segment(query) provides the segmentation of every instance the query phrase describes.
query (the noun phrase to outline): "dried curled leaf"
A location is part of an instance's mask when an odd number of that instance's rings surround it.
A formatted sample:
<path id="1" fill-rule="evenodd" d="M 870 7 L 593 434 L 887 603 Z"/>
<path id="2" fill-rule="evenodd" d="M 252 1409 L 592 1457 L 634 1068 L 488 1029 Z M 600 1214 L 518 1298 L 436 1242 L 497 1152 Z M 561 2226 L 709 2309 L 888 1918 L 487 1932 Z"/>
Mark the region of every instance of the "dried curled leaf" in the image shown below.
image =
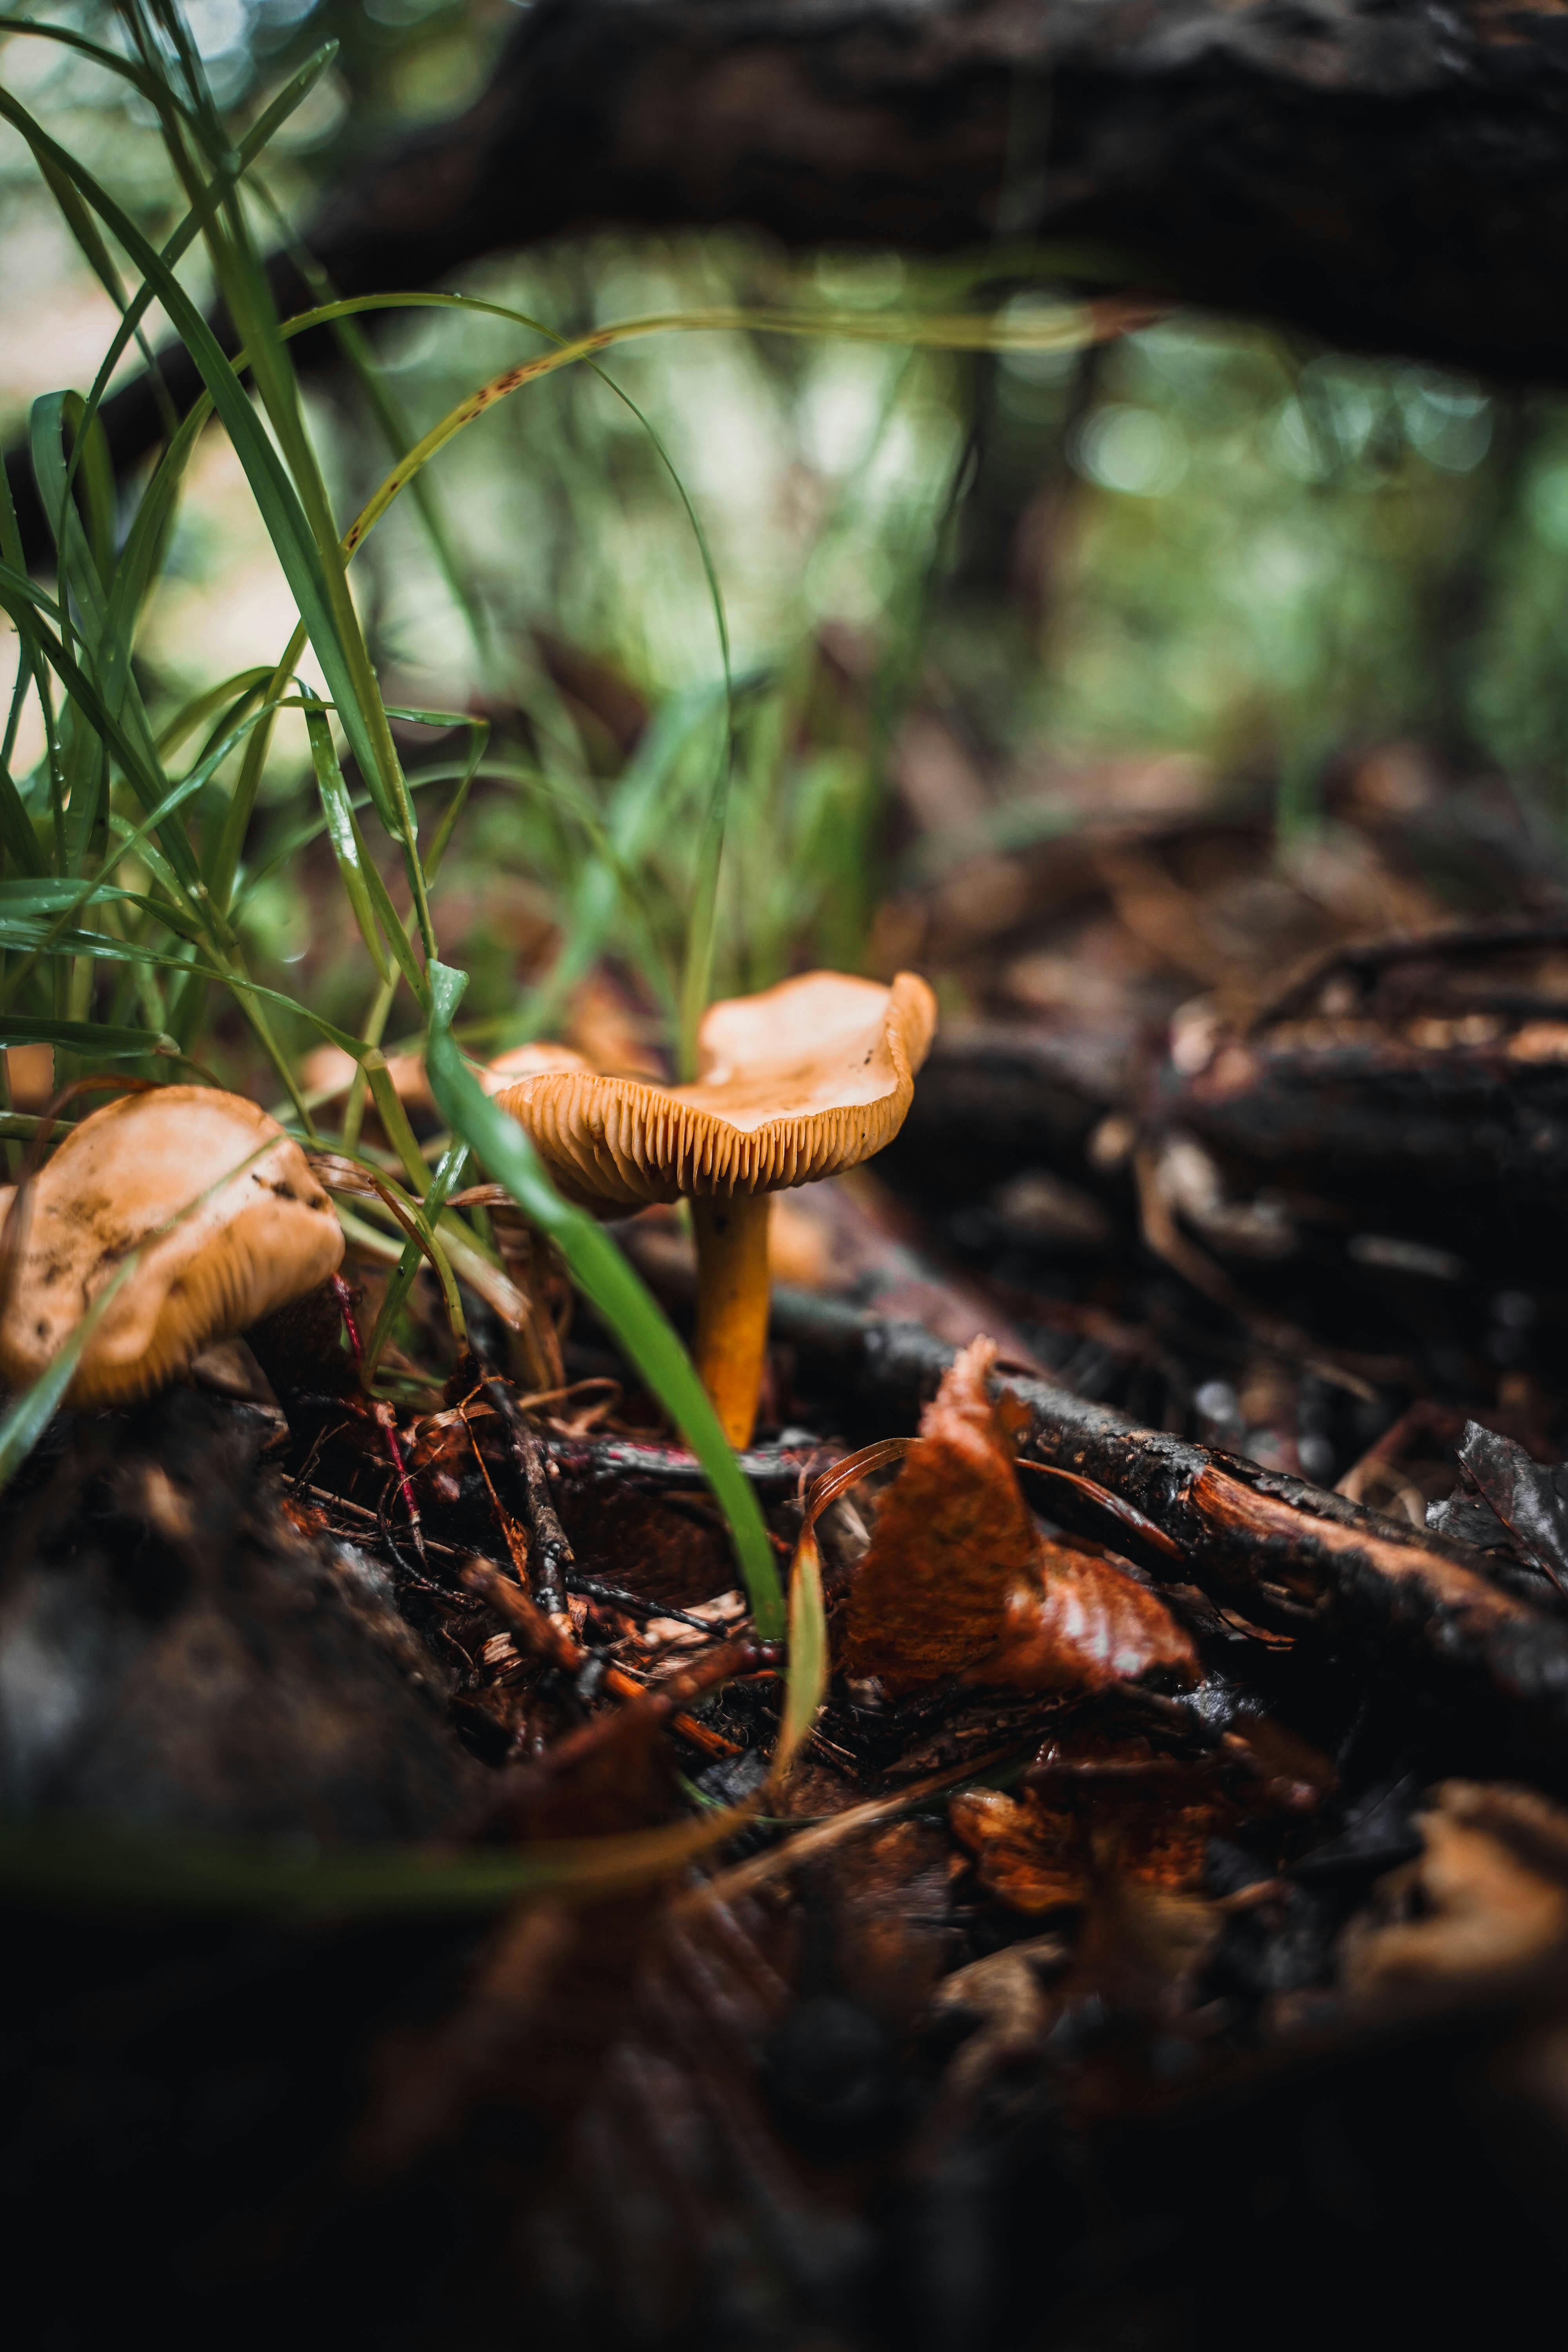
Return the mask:
<path id="1" fill-rule="evenodd" d="M 1191 1641 L 1159 1599 L 1124 1570 L 1092 1553 L 1040 1538 L 1017 1482 L 1010 1433 L 986 1390 L 995 1346 L 981 1338 L 956 1358 L 921 1423 L 921 1439 L 884 1498 L 841 1623 L 840 1663 L 854 1676 L 876 1675 L 891 1696 L 959 1674 L 968 1682 L 1030 1690 L 1097 1690 L 1162 1669 L 1181 1682 L 1195 1679 L 1199 1663 Z"/>
<path id="2" fill-rule="evenodd" d="M 1207 1840 L 1232 1809 L 1201 1776 L 1150 1751 L 1145 1741 L 1133 1740 L 1113 1748 L 1090 1738 L 1072 1763 L 1086 1775 L 1082 1785 L 1027 1790 L 1020 1798 L 985 1790 L 968 1790 L 952 1800 L 949 1813 L 954 1834 L 973 1857 L 981 1884 L 1010 1907 L 1030 1916 L 1086 1904 L 1098 1890 L 1126 1883 L 1172 1895 L 1190 1893 L 1202 1880 Z"/>
<path id="3" fill-rule="evenodd" d="M 1441 1784 L 1415 1822 L 1425 1843 L 1422 1856 L 1380 1880 L 1370 1913 L 1351 1923 L 1342 1947 L 1343 1981 L 1355 1993 L 1381 1994 L 1412 1985 L 1461 1982 L 1528 1966 L 1568 1948 L 1568 1812 L 1534 1791 L 1509 1785 L 1453 1780 Z"/>
<path id="4" fill-rule="evenodd" d="M 1002 1641 L 995 1651 L 966 1669 L 963 1679 L 971 1683 L 1038 1690 L 1099 1690 L 1162 1669 L 1170 1679 L 1190 1684 L 1200 1673 L 1199 1658 L 1191 1639 L 1155 1594 L 1108 1560 L 1061 1543 L 1039 1540 L 1030 1575 L 1017 1582 L 1006 1597 Z"/>
<path id="5" fill-rule="evenodd" d="M 1037 1534 L 1015 1475 L 1012 1446 L 994 1411 L 985 1383 L 995 1357 L 994 1343 L 980 1338 L 958 1356 L 921 1420 L 921 1443 L 882 1499 L 871 1541 L 858 1569 L 842 1624 L 840 1663 L 852 1676 L 878 1676 L 891 1696 L 953 1675 L 999 1644 L 1005 1631 L 1007 1594 L 1030 1570 Z"/>
<path id="6" fill-rule="evenodd" d="M 951 1801 L 950 1818 L 954 1835 L 973 1858 L 983 1885 L 1014 1910 L 1033 1916 L 1080 1905 L 1088 1895 L 1088 1852 L 1078 1822 L 1046 1813 L 1027 1798 L 1021 1801 L 998 1790 L 977 1789 L 961 1792 Z"/>

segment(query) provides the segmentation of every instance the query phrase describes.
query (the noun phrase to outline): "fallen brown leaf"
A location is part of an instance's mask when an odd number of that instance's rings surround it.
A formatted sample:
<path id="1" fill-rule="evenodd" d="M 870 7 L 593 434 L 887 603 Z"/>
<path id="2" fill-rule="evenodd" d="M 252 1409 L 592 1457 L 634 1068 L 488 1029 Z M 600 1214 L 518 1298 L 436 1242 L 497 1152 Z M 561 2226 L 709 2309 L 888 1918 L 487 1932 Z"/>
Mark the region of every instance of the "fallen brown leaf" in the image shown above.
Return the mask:
<path id="1" fill-rule="evenodd" d="M 852 1677 L 877 1676 L 891 1696 L 947 1677 L 997 1646 L 1005 1636 L 1008 1592 L 1030 1570 L 1037 1533 L 1013 1472 L 1013 1446 L 992 1405 L 985 1383 L 996 1352 L 994 1343 L 981 1338 L 957 1357 L 921 1420 L 921 1439 L 881 1501 L 870 1543 L 857 1572 L 841 1625 L 839 1663 Z"/>
<path id="2" fill-rule="evenodd" d="M 996 1650 L 964 1671 L 965 1682 L 1040 1690 L 1061 1689 L 1100 1690 L 1160 1668 L 1184 1684 L 1196 1679 L 1201 1666 L 1193 1642 L 1158 1597 L 1124 1570 L 1103 1559 L 1062 1543 L 1039 1539 L 1030 1572 L 1006 1596 L 1003 1638 Z"/>
<path id="3" fill-rule="evenodd" d="M 1028 1797 L 1019 1800 L 997 1790 L 970 1790 L 952 1799 L 949 1813 L 955 1836 L 973 1859 L 981 1883 L 1012 1909 L 1031 1916 L 1081 1905 L 1088 1893 L 1089 1858 L 1081 1823 L 1069 1816 L 1047 1812 Z"/>
<path id="4" fill-rule="evenodd" d="M 981 1338 L 957 1357 L 922 1418 L 921 1437 L 881 1500 L 870 1542 L 856 1573 L 839 1626 L 839 1664 L 854 1678 L 876 1676 L 893 1698 L 954 1675 L 970 1683 L 1032 1690 L 1100 1690 L 1160 1669 L 1183 1683 L 1195 1679 L 1200 1665 L 1192 1642 L 1161 1601 L 1122 1567 L 1072 1545 L 1042 1539 L 1018 1486 L 1011 1429 L 986 1390 L 995 1346 Z"/>
<path id="5" fill-rule="evenodd" d="M 1453 1983 L 1521 1969 L 1568 1947 L 1568 1812 L 1533 1791 L 1507 1784 L 1453 1780 L 1439 1785 L 1430 1806 L 1416 1817 L 1425 1849 L 1421 1856 L 1379 1881 L 1371 1910 L 1351 1923 L 1341 1946 L 1343 1980 L 1352 1993 L 1379 1994 L 1411 1985 Z"/>
<path id="6" fill-rule="evenodd" d="M 973 1856 L 981 1883 L 1011 1907 L 1032 1916 L 1053 1908 L 1085 1904 L 1096 1889 L 1126 1882 L 1173 1895 L 1190 1893 L 1201 1884 L 1207 1840 L 1237 1811 L 1206 1767 L 1158 1752 L 1142 1737 L 1118 1738 L 1081 1730 L 1068 1739 L 1047 1743 L 1019 1798 L 991 1790 L 966 1790 L 951 1802 L 953 1832 Z"/>

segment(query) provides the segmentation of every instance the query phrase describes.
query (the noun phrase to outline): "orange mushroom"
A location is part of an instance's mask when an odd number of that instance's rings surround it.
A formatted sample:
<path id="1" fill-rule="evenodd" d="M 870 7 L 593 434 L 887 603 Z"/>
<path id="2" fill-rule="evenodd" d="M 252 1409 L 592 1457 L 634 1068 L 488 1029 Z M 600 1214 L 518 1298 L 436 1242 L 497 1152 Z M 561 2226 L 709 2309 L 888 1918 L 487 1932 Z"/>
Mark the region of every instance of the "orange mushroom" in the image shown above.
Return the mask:
<path id="1" fill-rule="evenodd" d="M 528 1132 L 563 1192 L 605 1215 L 686 1197 L 691 1205 L 698 1258 L 697 1365 L 731 1444 L 749 1443 L 757 1409 L 768 1315 L 768 1195 L 852 1168 L 884 1148 L 902 1124 L 937 1022 L 934 997 L 922 979 L 902 972 L 888 986 L 833 972 L 816 971 L 756 995 L 711 1004 L 700 1024 L 697 1081 L 671 1087 L 595 1073 L 563 1047 L 538 1048 L 547 1066 L 498 1089 L 497 1099 Z"/>
<path id="2" fill-rule="evenodd" d="M 8 1212 L 0 1255 L 0 1381 L 19 1390 L 39 1376 L 130 1253 L 139 1252 L 136 1268 L 107 1307 L 72 1377 L 66 1401 L 81 1407 L 126 1402 L 175 1378 L 213 1341 L 243 1332 L 269 1312 L 317 1287 L 341 1265 L 344 1241 L 335 1213 L 298 1144 L 252 1101 L 215 1089 L 185 1084 L 142 1091 L 117 1099 L 81 1120 Z"/>

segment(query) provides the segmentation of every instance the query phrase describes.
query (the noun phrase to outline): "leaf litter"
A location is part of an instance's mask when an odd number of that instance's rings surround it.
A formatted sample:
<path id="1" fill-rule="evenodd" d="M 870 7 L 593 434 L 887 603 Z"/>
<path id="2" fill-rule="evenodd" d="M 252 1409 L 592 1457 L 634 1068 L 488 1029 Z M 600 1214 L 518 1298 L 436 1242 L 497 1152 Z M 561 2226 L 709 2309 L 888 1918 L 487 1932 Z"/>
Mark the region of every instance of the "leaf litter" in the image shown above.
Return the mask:
<path id="1" fill-rule="evenodd" d="M 818 1650 L 778 1757 L 789 1656 L 752 1642 L 730 1547 L 697 1470 L 580 1316 L 557 1388 L 536 1391 L 428 1342 L 447 1378 L 374 1409 L 298 1346 L 278 1360 L 288 1406 L 205 1401 L 245 1432 L 250 1470 L 183 1486 L 173 1430 L 190 1398 L 53 1441 L 17 1495 L 32 1568 L 100 1546 L 71 1636 L 81 1734 L 42 1803 L 146 1796 L 124 1763 L 160 1706 L 177 1745 L 181 1706 L 145 1661 L 153 1619 L 204 1657 L 182 1575 L 159 1592 L 150 1562 L 181 1558 L 183 1517 L 204 1528 L 286 1472 L 280 1524 L 252 1499 L 220 1606 L 286 1660 L 284 1599 L 315 1559 L 310 1643 L 369 1642 L 413 1704 L 401 1769 L 439 1780 L 446 1854 L 560 1854 L 565 1869 L 451 1954 L 438 1992 L 402 1990 L 366 2024 L 365 2093 L 301 2196 L 265 2192 L 277 2243 L 303 2246 L 326 2212 L 456 2200 L 490 2251 L 468 2287 L 494 2310 L 542 2289 L 584 2329 L 668 2336 L 735 2279 L 738 2245 L 763 2297 L 858 2324 L 891 2210 L 905 2231 L 1014 2132 L 1044 2135 L 1064 2166 L 1104 2169 L 1131 2118 L 1245 2080 L 1246 2066 L 1403 2006 L 1547 1977 L 1563 1956 L 1568 1821 L 1547 1790 L 1484 1778 L 1499 1678 L 1550 1658 L 1556 1465 L 1522 1401 L 1459 1443 L 1463 1528 L 1443 1518 L 1463 1417 L 1384 1433 L 1378 1499 L 1420 1498 L 1391 1522 L 1215 1448 L 1074 1423 L 1058 1389 L 1058 1444 L 1042 1448 L 1038 1376 L 1007 1370 L 994 1339 L 963 1349 L 918 1407 L 890 1345 L 855 1403 L 835 1403 L 805 1318 L 784 1302 L 779 1403 L 845 1434 L 793 1427 L 747 1456 L 781 1582 L 795 1563 L 791 1642 Z M 280 1776 L 284 1727 L 218 1693 L 180 1771 L 223 1819 L 210 1743 L 243 1722 L 273 1831 L 319 1841 L 322 1904 L 363 1814 L 332 1759 L 333 1716 Z M 1111 1318 L 1084 1317 L 1074 1345 L 1113 1345 L 1128 1379 L 1169 1358 Z M 999 2277 L 1026 2259 L 999 2178 L 982 2225 Z M 1295 1411 L 1300 1391 L 1276 1370 L 1238 1386 L 1255 1412 Z M 1448 1614 L 1382 1601 L 1411 1561 Z M 913 2328 L 919 2267 L 886 2306 Z"/>

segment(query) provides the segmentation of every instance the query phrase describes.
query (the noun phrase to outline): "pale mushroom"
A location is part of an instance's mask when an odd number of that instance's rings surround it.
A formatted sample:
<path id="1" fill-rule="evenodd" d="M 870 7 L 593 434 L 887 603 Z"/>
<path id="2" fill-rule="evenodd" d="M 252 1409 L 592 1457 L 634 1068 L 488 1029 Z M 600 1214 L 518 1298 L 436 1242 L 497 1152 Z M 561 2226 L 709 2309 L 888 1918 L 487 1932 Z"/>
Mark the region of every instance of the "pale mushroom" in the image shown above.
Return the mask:
<path id="1" fill-rule="evenodd" d="M 360 1068 L 353 1056 L 342 1048 L 329 1043 L 316 1047 L 305 1057 L 300 1075 L 307 1094 L 328 1105 L 339 1102 L 346 1096 Z M 434 1119 L 436 1107 L 428 1087 L 423 1055 L 416 1052 L 393 1054 L 386 1058 L 387 1075 L 404 1108 L 416 1118 Z"/>
<path id="2" fill-rule="evenodd" d="M 698 1080 L 672 1088 L 597 1074 L 559 1047 L 542 1049 L 556 1064 L 500 1088 L 496 1099 L 525 1128 L 563 1192 L 605 1215 L 623 1214 L 647 1204 L 687 1198 L 691 1206 L 698 1256 L 697 1365 L 731 1444 L 749 1443 L 757 1408 L 768 1314 L 768 1194 L 838 1173 L 874 1155 L 899 1132 L 935 1027 L 936 1003 L 925 982 L 903 972 L 889 986 L 828 971 L 793 979 L 758 995 L 714 1003 L 700 1024 Z"/>
<path id="3" fill-rule="evenodd" d="M 67 1402 L 84 1408 L 129 1401 L 174 1379 L 211 1342 L 240 1334 L 270 1312 L 317 1287 L 340 1266 L 344 1241 L 336 1215 L 298 1144 L 252 1101 L 215 1089 L 186 1084 L 132 1093 L 90 1114 L 70 1133 L 11 1209 L 0 1246 L 0 1379 L 16 1391 L 37 1380 L 130 1253 L 139 1251 L 138 1264 L 91 1335 L 67 1392 Z"/>
<path id="4" fill-rule="evenodd" d="M 565 1046 L 528 1044 L 498 1055 L 481 1075 L 487 1093 L 496 1094 L 519 1079 L 546 1069 L 587 1068 L 592 1066 Z M 307 1094 L 328 1104 L 342 1101 L 360 1066 L 343 1048 L 328 1043 L 313 1050 L 306 1058 L 300 1074 Z M 411 1118 L 428 1121 L 437 1114 L 422 1053 L 409 1052 L 388 1055 L 385 1067 L 393 1088 Z"/>

